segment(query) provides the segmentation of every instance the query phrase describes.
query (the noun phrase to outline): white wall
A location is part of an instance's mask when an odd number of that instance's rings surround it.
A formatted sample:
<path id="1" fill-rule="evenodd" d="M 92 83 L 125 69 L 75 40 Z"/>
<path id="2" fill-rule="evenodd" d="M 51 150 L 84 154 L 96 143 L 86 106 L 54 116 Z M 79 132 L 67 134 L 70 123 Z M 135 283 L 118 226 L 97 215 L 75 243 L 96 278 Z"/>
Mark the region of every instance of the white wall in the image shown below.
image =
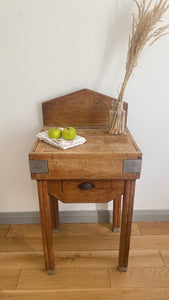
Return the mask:
<path id="1" fill-rule="evenodd" d="M 84 88 L 88 88 L 111 96 L 116 97 L 124 75 L 128 35 L 131 29 L 131 22 L 134 5 L 131 1 L 123 0 L 6 0 L 0 0 L 0 52 L 1 114 L 0 118 L 1 138 L 0 155 L 1 159 L 0 184 L 0 212 L 25 211 L 35 211 L 39 210 L 37 197 L 36 182 L 30 180 L 28 161 L 28 153 L 42 124 L 41 102 L 59 96 Z M 169 209 L 169 191 L 168 187 L 169 159 L 169 60 L 169 36 L 165 36 L 152 48 L 145 51 L 128 85 L 124 99 L 129 103 L 128 125 L 143 153 L 143 167 L 141 179 L 137 181 L 135 204 L 135 209 Z M 96 205 L 61 205 L 61 209 L 95 209 Z M 97 206 L 97 208 L 107 208 L 103 205 Z M 165 17 L 169 17 L 169 12 Z"/>

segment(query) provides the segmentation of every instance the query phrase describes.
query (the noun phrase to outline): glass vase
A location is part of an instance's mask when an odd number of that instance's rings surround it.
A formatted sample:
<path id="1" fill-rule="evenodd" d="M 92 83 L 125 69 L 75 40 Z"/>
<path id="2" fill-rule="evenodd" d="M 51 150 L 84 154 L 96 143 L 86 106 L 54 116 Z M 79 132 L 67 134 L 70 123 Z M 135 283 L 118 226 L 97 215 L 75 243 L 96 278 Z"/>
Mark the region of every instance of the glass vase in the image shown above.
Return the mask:
<path id="1" fill-rule="evenodd" d="M 109 115 L 109 133 L 113 135 L 119 135 L 124 133 L 125 125 L 125 110 L 121 109 L 123 110 L 114 109 L 113 105 L 111 110 L 110 108 Z"/>

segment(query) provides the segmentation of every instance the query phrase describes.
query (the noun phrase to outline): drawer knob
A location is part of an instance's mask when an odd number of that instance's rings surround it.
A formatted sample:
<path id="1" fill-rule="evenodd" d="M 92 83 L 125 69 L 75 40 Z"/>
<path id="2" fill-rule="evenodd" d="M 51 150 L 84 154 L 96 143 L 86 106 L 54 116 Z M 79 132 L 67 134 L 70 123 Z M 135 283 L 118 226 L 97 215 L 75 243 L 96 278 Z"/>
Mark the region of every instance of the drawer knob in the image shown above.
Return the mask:
<path id="1" fill-rule="evenodd" d="M 78 185 L 78 187 L 82 190 L 89 190 L 95 187 L 95 185 L 91 183 L 87 182 L 84 182 Z"/>

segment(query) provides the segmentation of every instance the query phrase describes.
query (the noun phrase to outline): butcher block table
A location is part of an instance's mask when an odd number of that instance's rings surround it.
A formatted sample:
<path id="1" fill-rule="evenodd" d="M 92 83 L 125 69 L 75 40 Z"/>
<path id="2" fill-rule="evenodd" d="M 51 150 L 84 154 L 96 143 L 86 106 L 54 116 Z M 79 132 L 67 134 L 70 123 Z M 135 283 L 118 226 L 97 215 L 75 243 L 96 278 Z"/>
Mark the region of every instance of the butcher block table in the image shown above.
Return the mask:
<path id="1" fill-rule="evenodd" d="M 113 231 L 120 231 L 119 260 L 118 267 L 119 271 L 127 271 L 133 210 L 135 187 L 136 179 L 140 178 L 142 154 L 126 126 L 124 134 L 116 136 L 108 134 L 108 117 L 112 102 L 117 100 L 90 90 L 84 89 L 68 95 L 44 102 L 42 106 L 44 126 L 42 130 L 47 130 L 52 127 L 58 126 L 62 127 L 73 126 L 77 129 L 77 134 L 86 138 L 86 143 L 75 147 L 64 150 L 56 148 L 40 140 L 36 141 L 29 155 L 29 159 L 31 178 L 37 181 L 40 209 L 41 222 L 45 264 L 47 274 L 54 274 L 55 266 L 52 232 L 59 232 L 59 223 L 58 200 L 67 203 L 104 203 L 113 200 Z M 121 197 L 123 194 L 122 217 L 121 219 Z M 124 108 L 126 112 L 126 122 L 127 120 L 127 103 L 124 103 Z"/>

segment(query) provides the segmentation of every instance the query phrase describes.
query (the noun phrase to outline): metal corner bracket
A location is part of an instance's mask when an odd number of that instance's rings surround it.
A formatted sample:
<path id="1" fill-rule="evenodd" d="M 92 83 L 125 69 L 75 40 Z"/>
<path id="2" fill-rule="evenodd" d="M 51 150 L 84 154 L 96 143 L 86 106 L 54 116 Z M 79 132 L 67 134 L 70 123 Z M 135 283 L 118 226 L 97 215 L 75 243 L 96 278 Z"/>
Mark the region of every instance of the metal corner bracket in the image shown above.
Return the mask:
<path id="1" fill-rule="evenodd" d="M 33 173 L 48 173 L 48 161 L 46 160 L 29 160 L 30 172 Z"/>
<path id="2" fill-rule="evenodd" d="M 142 160 L 143 159 L 127 159 L 123 161 L 123 173 L 139 173 L 141 172 Z"/>

